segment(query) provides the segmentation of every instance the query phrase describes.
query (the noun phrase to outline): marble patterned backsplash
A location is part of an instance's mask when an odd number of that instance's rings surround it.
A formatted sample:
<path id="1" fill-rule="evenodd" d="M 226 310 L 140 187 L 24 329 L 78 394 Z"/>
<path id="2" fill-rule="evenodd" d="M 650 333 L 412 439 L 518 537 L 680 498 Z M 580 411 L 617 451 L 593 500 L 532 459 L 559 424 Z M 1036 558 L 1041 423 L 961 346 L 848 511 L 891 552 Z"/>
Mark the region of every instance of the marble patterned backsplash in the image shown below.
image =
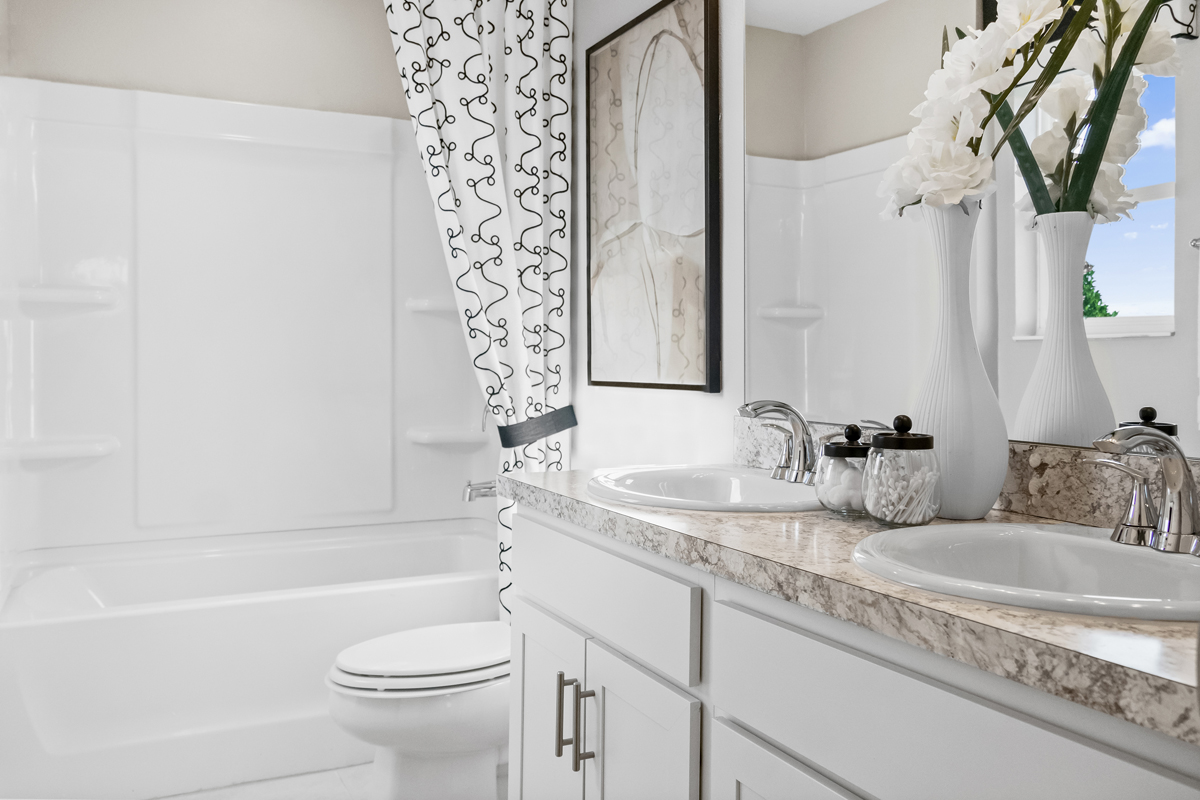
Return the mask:
<path id="1" fill-rule="evenodd" d="M 784 446 L 784 434 L 765 425 L 771 424 L 786 428 L 788 423 L 775 419 L 760 419 L 734 416 L 734 443 L 736 463 L 746 466 L 770 469 L 777 465 Z M 842 439 L 845 425 L 811 421 L 810 426 L 820 445 L 835 439 Z M 861 441 L 869 443 L 872 430 L 864 427 Z"/>
<path id="2" fill-rule="evenodd" d="M 1125 512 L 1132 487 L 1131 478 L 1115 470 L 1086 463 L 1099 457 L 1111 458 L 1092 449 L 1016 441 L 1010 441 L 1008 473 L 995 509 L 1091 526 L 1108 527 L 1114 525 Z M 735 460 L 742 465 L 760 468 L 773 468 L 778 461 L 783 445 L 783 434 L 764 426 L 766 422 L 780 423 L 774 420 L 751 419 L 734 416 Z M 1143 456 L 1114 457 L 1150 475 L 1152 494 L 1157 492 L 1157 459 Z M 814 434 L 823 442 L 842 438 L 843 425 L 825 423 L 812 423 Z M 1200 483 L 1200 460 L 1189 459 L 1193 474 Z M 870 430 L 864 428 L 863 440 L 869 440 Z"/>

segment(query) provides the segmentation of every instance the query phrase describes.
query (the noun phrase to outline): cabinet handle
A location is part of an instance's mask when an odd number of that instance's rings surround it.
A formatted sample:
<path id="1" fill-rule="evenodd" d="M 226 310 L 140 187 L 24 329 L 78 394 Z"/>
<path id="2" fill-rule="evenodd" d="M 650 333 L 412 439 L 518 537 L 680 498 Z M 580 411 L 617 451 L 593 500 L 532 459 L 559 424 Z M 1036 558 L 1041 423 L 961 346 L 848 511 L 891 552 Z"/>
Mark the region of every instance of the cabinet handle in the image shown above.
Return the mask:
<path id="1" fill-rule="evenodd" d="M 565 680 L 565 674 L 560 671 L 557 675 L 556 716 L 555 747 L 555 758 L 562 757 L 564 746 L 574 743 L 572 738 L 563 739 L 564 707 L 563 695 L 566 687 L 573 685 L 578 686 L 578 681 L 574 679 Z"/>
<path id="2" fill-rule="evenodd" d="M 579 681 L 574 681 L 574 727 L 572 743 L 573 747 L 573 771 L 579 772 L 583 761 L 594 758 L 596 753 L 589 751 L 581 752 L 582 740 L 582 701 L 586 698 L 595 697 L 596 692 L 592 690 L 583 691 Z"/>

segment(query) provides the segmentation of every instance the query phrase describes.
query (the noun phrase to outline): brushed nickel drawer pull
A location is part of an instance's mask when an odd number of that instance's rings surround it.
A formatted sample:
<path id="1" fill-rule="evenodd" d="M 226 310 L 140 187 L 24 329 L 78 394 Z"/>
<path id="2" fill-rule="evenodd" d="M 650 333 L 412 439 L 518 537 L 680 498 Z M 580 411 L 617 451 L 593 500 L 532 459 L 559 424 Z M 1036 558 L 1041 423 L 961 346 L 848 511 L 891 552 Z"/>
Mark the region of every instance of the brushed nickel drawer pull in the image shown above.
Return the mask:
<path id="1" fill-rule="evenodd" d="M 564 746 L 574 743 L 572 738 L 563 739 L 564 708 L 563 694 L 566 687 L 573 685 L 578 686 L 578 681 L 574 679 L 565 680 L 565 673 L 559 671 L 557 675 L 556 710 L 555 757 L 562 757 Z"/>
<path id="2" fill-rule="evenodd" d="M 573 771 L 579 772 L 583 761 L 594 758 L 596 753 L 588 751 L 581 752 L 582 740 L 582 701 L 586 698 L 595 697 L 596 692 L 592 690 L 583 691 L 580 682 L 574 681 L 574 727 L 572 743 L 573 747 Z"/>

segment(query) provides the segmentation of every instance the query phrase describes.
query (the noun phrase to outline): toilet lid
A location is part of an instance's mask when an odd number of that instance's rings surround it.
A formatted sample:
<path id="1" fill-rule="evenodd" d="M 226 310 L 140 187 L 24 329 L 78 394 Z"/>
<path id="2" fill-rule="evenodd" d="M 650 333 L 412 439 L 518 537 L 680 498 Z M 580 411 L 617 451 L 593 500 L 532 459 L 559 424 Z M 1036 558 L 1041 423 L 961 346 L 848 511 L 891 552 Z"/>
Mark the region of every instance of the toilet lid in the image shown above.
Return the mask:
<path id="1" fill-rule="evenodd" d="M 355 645 L 341 652 L 336 661 L 336 668 L 344 672 L 362 676 L 395 677 L 440 675 L 482 669 L 506 662 L 510 656 L 510 628 L 505 622 L 488 621 L 426 627 L 390 634 Z"/>

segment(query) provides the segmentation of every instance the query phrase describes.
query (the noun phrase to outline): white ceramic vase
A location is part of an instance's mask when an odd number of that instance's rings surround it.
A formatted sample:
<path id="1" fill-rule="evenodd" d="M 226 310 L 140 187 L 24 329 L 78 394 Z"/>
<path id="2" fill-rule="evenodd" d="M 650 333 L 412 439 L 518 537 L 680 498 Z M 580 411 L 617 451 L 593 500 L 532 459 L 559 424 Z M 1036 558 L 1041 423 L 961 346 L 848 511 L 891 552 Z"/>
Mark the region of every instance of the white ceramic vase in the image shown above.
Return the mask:
<path id="1" fill-rule="evenodd" d="M 1013 433 L 1016 439 L 1090 448 L 1093 441 L 1116 427 L 1114 413 L 1093 361 L 1084 328 L 1082 286 L 1085 257 L 1095 221 L 1087 212 L 1060 212 L 1037 216 L 1036 232 L 1049 283 L 1048 312 L 1043 340 L 1036 364 L 1020 405 Z"/>
<path id="2" fill-rule="evenodd" d="M 920 206 L 936 251 L 940 277 L 940 317 L 931 364 L 912 415 L 914 431 L 932 434 L 942 473 L 942 496 L 941 517 L 953 519 L 978 519 L 991 510 L 1005 481 L 1008 465 L 1008 434 L 999 403 L 980 356 L 970 313 L 969 281 L 973 236 L 980 213 L 980 201 L 936 207 Z"/>

